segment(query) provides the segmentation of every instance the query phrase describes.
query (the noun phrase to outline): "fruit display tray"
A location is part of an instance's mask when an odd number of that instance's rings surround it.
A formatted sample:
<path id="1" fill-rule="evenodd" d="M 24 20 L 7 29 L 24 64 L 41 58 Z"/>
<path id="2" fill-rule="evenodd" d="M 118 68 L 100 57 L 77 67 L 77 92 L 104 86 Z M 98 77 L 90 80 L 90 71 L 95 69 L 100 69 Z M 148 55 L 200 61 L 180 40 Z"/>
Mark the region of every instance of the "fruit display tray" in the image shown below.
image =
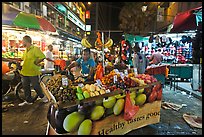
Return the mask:
<path id="1" fill-rule="evenodd" d="M 92 102 L 96 101 L 103 100 L 104 97 L 105 99 L 111 96 L 112 96 L 116 95 L 121 94 L 121 95 L 125 93 L 126 90 L 129 90 L 130 92 L 138 90 L 144 88 L 148 88 L 153 87 L 153 86 L 158 84 L 162 82 L 159 81 L 157 82 L 156 82 L 142 86 L 137 87 L 129 88 L 122 90 L 118 91 L 114 91 L 101 95 L 88 98 L 81 100 L 76 100 L 76 101 L 71 103 L 69 102 L 70 103 L 62 102 L 64 103 L 57 102 L 55 98 L 50 91 L 46 88 L 45 83 L 44 85 L 41 81 L 41 86 L 44 93 L 47 97 L 49 101 L 55 104 L 58 104 L 55 106 L 59 106 L 57 107 L 64 109 L 62 108 L 67 108 L 75 106 L 81 104 Z"/>

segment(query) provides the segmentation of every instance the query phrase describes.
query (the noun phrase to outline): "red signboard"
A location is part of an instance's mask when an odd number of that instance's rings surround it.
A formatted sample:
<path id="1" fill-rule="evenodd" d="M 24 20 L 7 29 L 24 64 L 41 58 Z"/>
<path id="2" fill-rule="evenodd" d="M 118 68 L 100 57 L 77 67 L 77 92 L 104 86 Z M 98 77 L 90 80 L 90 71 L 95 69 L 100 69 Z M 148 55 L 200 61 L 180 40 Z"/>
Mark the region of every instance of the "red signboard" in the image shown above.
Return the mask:
<path id="1" fill-rule="evenodd" d="M 90 11 L 86 11 L 86 16 L 85 17 L 86 19 L 90 19 Z"/>

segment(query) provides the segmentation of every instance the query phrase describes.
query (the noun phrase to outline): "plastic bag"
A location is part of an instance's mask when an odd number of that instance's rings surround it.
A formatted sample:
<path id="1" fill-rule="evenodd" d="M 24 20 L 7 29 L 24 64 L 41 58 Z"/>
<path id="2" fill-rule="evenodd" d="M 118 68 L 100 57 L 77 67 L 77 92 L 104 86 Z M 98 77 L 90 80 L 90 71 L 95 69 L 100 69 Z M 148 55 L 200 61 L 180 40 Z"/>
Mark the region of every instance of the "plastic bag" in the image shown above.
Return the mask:
<path id="1" fill-rule="evenodd" d="M 133 118 L 135 114 L 139 111 L 139 106 L 133 105 L 130 98 L 130 91 L 126 91 L 125 107 L 124 110 L 124 118 L 125 120 L 129 120 Z"/>
<path id="2" fill-rule="evenodd" d="M 94 80 L 100 79 L 101 80 L 104 74 L 103 71 L 103 67 L 101 63 L 100 62 L 96 69 L 96 72 L 94 76 Z"/>

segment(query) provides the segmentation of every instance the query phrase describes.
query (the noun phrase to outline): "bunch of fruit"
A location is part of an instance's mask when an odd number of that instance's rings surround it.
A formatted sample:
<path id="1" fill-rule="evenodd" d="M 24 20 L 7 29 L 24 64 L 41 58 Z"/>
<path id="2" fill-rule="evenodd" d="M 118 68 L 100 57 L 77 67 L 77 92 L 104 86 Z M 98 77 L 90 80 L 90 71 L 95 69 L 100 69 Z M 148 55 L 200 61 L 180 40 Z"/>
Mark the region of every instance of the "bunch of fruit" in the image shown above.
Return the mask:
<path id="1" fill-rule="evenodd" d="M 83 104 L 80 106 L 78 106 L 78 111 L 75 110 L 70 113 L 64 118 L 63 122 L 63 126 L 64 130 L 70 133 L 75 132 L 77 131 L 78 135 L 90 135 L 92 131 L 93 123 L 95 121 L 101 120 L 102 119 L 108 116 L 113 114 L 113 115 L 117 116 L 123 113 L 124 112 L 126 95 L 125 93 L 124 93 L 116 95 L 105 98 L 104 98 L 96 103 L 96 101 L 95 101 L 91 103 Z M 149 102 L 150 103 L 156 100 L 161 100 L 161 96 L 162 90 L 161 85 L 155 85 L 152 90 L 150 96 L 148 96 L 144 93 L 142 92 L 140 93 L 136 91 L 131 92 L 130 95 L 130 99 L 133 105 L 139 106 L 138 107 L 138 108 L 143 106 L 144 104 Z M 79 88 L 76 90 L 89 89 L 91 93 L 92 92 L 94 88 L 90 85 L 88 87 L 86 85 L 82 88 L 77 87 Z"/>
<path id="2" fill-rule="evenodd" d="M 96 96 L 101 95 L 106 93 L 105 90 L 106 89 L 101 88 L 95 84 L 87 84 L 83 87 L 78 86 L 74 89 L 76 90 L 76 95 L 79 100 L 83 100 L 83 99 Z"/>
<path id="3" fill-rule="evenodd" d="M 49 80 L 47 83 L 45 83 L 46 86 L 51 93 L 54 91 L 52 90 L 59 90 L 61 86 L 62 87 L 63 87 L 62 82 L 62 75 L 56 75 L 54 76 L 50 79 Z M 70 79 L 66 79 L 68 80 L 67 83 L 68 81 L 68 86 L 66 87 L 63 88 L 68 88 L 72 87 L 72 81 Z"/>
<path id="4" fill-rule="evenodd" d="M 125 104 L 125 99 L 123 98 L 117 99 L 116 97 L 112 96 L 106 99 L 104 98 L 101 103 L 102 104 L 92 105 L 81 107 L 86 111 L 83 112 L 79 110 L 71 113 L 66 116 L 63 122 L 63 127 L 68 133 L 77 131 L 78 135 L 90 135 L 92 130 L 93 122 L 96 121 L 97 121 L 107 116 L 112 114 L 116 115 L 116 116 L 121 114 L 123 112 Z M 91 106 L 91 108 L 89 107 Z"/>
<path id="5" fill-rule="evenodd" d="M 55 97 L 56 101 L 68 102 L 72 102 L 76 100 L 75 91 L 74 93 L 72 82 L 71 80 L 67 79 L 68 81 L 68 86 L 63 86 L 62 83 L 62 75 L 57 75 L 53 77 L 46 83 L 45 82 L 47 89 L 48 87 L 48 89 L 52 94 Z"/>
<path id="6" fill-rule="evenodd" d="M 128 89 L 129 88 L 134 87 L 138 87 L 139 86 L 138 82 L 137 82 L 132 79 L 134 77 L 131 77 L 127 76 L 129 77 L 124 77 L 124 82 Z"/>
<path id="7" fill-rule="evenodd" d="M 109 74 L 105 75 L 101 80 L 102 84 L 105 85 L 110 85 L 108 84 L 113 83 L 113 78 L 115 74 L 116 76 L 116 73 L 113 69 Z"/>
<path id="8" fill-rule="evenodd" d="M 72 88 L 62 88 L 62 86 L 59 90 L 57 89 L 56 89 L 51 92 L 54 97 L 55 97 L 56 101 L 63 102 L 72 102 L 76 101 L 76 97 L 75 92 Z"/>
<path id="9" fill-rule="evenodd" d="M 81 45 L 87 48 L 91 48 L 92 46 L 88 41 L 86 38 L 83 38 L 81 41 Z"/>
<path id="10" fill-rule="evenodd" d="M 145 83 L 150 84 L 158 81 L 157 80 L 157 79 L 152 76 L 148 74 L 138 74 L 137 73 L 136 78 L 143 80 L 144 80 Z"/>

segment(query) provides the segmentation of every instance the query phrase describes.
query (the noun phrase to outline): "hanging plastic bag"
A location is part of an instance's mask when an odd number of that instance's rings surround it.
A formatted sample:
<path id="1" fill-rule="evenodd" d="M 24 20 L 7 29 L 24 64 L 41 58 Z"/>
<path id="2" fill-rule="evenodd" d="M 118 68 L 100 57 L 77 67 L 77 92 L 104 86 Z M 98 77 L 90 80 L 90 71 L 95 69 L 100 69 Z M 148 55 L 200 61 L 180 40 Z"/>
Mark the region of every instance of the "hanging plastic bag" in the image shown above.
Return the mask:
<path id="1" fill-rule="evenodd" d="M 103 74 L 104 76 L 102 63 L 99 63 L 96 69 L 96 72 L 94 76 L 94 80 L 100 79 L 101 81 L 103 76 Z"/>
<path id="2" fill-rule="evenodd" d="M 126 92 L 125 106 L 124 111 L 124 118 L 125 120 L 129 120 L 133 118 L 135 114 L 139 111 L 139 106 L 133 105 L 130 98 L 130 92 L 128 89 Z"/>

